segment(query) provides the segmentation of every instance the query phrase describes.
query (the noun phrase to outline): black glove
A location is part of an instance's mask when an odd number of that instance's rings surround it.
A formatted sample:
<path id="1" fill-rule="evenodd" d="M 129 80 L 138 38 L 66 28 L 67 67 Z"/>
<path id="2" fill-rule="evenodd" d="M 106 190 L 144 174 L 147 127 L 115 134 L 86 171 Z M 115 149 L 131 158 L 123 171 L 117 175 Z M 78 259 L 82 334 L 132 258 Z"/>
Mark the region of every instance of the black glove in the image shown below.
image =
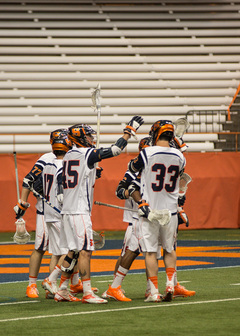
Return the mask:
<path id="1" fill-rule="evenodd" d="M 138 116 L 134 116 L 129 122 L 126 127 L 125 127 L 123 131 L 124 131 L 124 133 L 135 136 L 136 132 L 139 128 L 144 122 L 142 117 Z"/>
<path id="2" fill-rule="evenodd" d="M 101 176 L 103 169 L 102 167 L 96 167 L 96 179 L 102 178 L 101 177 Z"/>
<path id="3" fill-rule="evenodd" d="M 144 200 L 140 200 L 138 203 L 138 212 L 139 216 L 146 218 L 148 218 L 148 216 L 151 210 L 148 203 Z"/>
<path id="4" fill-rule="evenodd" d="M 183 209 L 179 208 L 178 209 L 178 214 L 177 212 L 178 218 L 178 225 L 185 224 L 186 227 L 190 226 L 189 225 L 189 221 L 187 216 Z"/>
<path id="5" fill-rule="evenodd" d="M 178 206 L 182 207 L 185 203 L 186 197 L 184 194 L 183 196 L 179 196 L 178 201 Z"/>
<path id="6" fill-rule="evenodd" d="M 26 208 L 30 207 L 30 204 L 27 202 L 25 202 L 21 200 L 19 200 L 19 202 L 17 204 L 14 208 L 14 210 L 16 214 L 16 219 L 18 219 L 24 215 L 26 210 L 28 209 Z"/>

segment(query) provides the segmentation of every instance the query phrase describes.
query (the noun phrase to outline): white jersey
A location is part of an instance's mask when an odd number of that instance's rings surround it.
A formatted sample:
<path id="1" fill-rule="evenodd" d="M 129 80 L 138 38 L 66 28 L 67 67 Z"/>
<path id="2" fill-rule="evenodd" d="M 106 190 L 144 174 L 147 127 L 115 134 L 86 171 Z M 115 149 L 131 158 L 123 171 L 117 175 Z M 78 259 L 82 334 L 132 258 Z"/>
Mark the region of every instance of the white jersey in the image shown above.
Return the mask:
<path id="1" fill-rule="evenodd" d="M 142 150 L 140 154 L 143 160 L 144 164 L 141 177 L 141 190 L 142 198 L 149 202 L 150 208 L 159 210 L 164 209 L 169 209 L 173 213 L 177 212 L 177 207 L 179 192 L 179 173 L 184 168 L 186 163 L 183 154 L 178 150 L 174 148 L 157 146 L 148 147 Z"/>
<path id="2" fill-rule="evenodd" d="M 56 158 L 53 158 L 52 162 L 48 162 L 45 166 L 42 173 L 43 181 L 43 189 L 44 197 L 54 206 L 61 211 L 61 204 L 58 202 L 57 197 L 57 179 L 58 171 L 63 169 L 62 168 L 62 160 L 55 157 Z M 61 214 L 59 213 L 50 206 L 47 204 L 45 204 L 44 209 L 44 214 L 45 222 L 54 222 L 61 221 Z"/>
<path id="3" fill-rule="evenodd" d="M 43 170 L 47 163 L 52 162 L 53 159 L 56 158 L 55 154 L 53 152 L 49 152 L 49 153 L 44 154 L 38 159 L 34 165 L 35 166 L 36 166 L 42 170 Z M 39 214 L 43 214 L 44 212 L 44 206 L 43 201 L 39 198 L 37 196 L 37 202 L 35 207 L 36 207 L 38 215 Z"/>
<path id="4" fill-rule="evenodd" d="M 93 169 L 90 169 L 87 164 L 87 161 L 91 152 L 95 149 L 93 148 L 81 148 L 74 147 L 72 150 L 68 151 L 64 157 L 63 162 L 63 186 L 64 190 L 62 214 L 91 214 L 91 212 L 93 201 L 93 195 L 94 187 L 96 176 L 96 165 L 95 163 Z"/>

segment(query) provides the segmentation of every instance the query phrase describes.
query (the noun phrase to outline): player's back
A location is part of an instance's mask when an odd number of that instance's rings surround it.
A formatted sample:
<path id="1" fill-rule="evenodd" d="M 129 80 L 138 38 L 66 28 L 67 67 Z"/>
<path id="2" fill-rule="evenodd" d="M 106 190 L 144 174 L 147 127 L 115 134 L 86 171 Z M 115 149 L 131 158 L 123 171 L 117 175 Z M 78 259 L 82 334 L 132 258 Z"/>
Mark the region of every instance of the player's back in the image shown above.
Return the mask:
<path id="1" fill-rule="evenodd" d="M 179 189 L 179 174 L 185 165 L 185 160 L 181 152 L 177 149 L 168 147 L 153 146 L 144 149 L 141 154 L 144 162 L 144 168 L 141 177 L 141 191 L 143 194 L 143 198 L 148 201 L 152 209 L 168 209 L 173 212 L 177 211 L 177 204 Z"/>
<path id="2" fill-rule="evenodd" d="M 57 173 L 61 168 L 62 170 L 62 159 L 53 158 L 52 162 L 48 162 L 44 168 L 42 173 L 43 179 L 43 188 L 44 196 L 52 205 L 61 210 L 61 204 L 58 202 L 57 197 Z M 60 213 L 59 213 L 47 204 L 44 204 L 44 217 L 46 222 L 50 222 L 61 221 L 61 217 Z"/>
<path id="3" fill-rule="evenodd" d="M 90 169 L 87 164 L 87 160 L 89 155 L 93 149 L 91 148 L 78 148 L 74 147 L 73 149 L 66 153 L 63 162 L 63 182 L 64 194 L 63 203 L 62 214 L 89 214 L 91 211 L 93 200 L 93 189 L 95 181 L 96 173 L 96 168 Z"/>

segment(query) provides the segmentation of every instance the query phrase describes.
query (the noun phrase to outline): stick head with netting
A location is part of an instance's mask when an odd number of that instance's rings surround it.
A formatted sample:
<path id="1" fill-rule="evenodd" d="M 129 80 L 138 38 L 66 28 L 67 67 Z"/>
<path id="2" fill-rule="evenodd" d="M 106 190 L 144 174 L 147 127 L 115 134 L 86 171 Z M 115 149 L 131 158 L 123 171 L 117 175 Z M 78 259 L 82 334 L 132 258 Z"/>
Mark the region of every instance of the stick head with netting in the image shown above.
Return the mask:
<path id="1" fill-rule="evenodd" d="M 27 231 L 25 225 L 25 220 L 22 218 L 20 218 L 15 222 L 16 226 L 16 231 L 13 238 L 14 242 L 18 244 L 26 244 L 30 239 L 30 235 Z"/>

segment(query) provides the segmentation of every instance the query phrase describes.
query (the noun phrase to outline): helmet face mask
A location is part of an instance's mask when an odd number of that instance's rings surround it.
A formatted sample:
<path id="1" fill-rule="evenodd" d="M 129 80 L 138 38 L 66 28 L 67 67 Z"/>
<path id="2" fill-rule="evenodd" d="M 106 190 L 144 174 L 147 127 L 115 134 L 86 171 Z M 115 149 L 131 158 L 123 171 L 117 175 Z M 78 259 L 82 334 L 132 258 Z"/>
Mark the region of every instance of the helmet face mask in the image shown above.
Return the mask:
<path id="1" fill-rule="evenodd" d="M 149 133 L 150 137 L 151 137 L 152 145 L 156 145 L 157 141 L 162 138 L 166 139 L 169 143 L 171 141 L 174 135 L 174 128 L 173 123 L 169 120 L 159 120 L 153 124 Z"/>
<path id="2" fill-rule="evenodd" d="M 76 124 L 69 128 L 69 132 L 68 136 L 70 140 L 78 146 L 81 147 L 95 147 L 96 137 L 96 133 L 89 125 L 83 124 Z"/>

